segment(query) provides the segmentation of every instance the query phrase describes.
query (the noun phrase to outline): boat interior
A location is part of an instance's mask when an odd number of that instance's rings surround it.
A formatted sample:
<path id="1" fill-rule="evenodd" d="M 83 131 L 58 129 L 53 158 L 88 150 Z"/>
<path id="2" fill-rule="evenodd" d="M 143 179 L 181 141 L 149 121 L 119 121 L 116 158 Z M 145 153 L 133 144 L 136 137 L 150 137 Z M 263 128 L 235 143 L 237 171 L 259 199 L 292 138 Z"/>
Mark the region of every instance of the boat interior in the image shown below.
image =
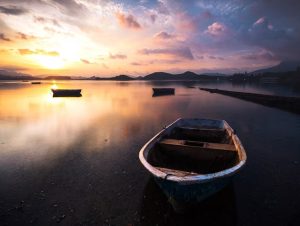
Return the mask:
<path id="1" fill-rule="evenodd" d="M 165 172 L 166 174 L 170 174 L 178 176 L 185 176 L 192 175 L 213 173 L 221 171 L 234 166 L 239 162 L 239 155 L 231 137 L 226 129 L 220 128 L 212 128 L 202 127 L 198 128 L 180 127 L 174 127 L 169 135 L 165 135 L 149 152 L 147 160 L 152 165 L 161 171 Z"/>

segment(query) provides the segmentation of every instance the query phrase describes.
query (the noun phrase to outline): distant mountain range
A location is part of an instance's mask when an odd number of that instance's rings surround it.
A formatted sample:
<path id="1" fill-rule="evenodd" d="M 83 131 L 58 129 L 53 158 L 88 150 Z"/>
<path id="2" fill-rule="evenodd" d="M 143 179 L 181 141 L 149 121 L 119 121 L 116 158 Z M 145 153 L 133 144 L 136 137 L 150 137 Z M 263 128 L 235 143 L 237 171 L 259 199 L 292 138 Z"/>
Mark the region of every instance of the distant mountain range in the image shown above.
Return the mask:
<path id="1" fill-rule="evenodd" d="M 1 69 L 0 70 L 0 80 L 30 80 L 37 79 L 37 78 L 31 75 L 27 74 L 20 73 L 12 71 Z"/>
<path id="2" fill-rule="evenodd" d="M 135 80 L 135 78 L 125 75 L 120 75 L 116 76 L 108 78 L 94 77 L 96 76 L 94 76 L 89 79 L 96 80 L 107 80 L 122 81 L 126 81 Z"/>
<path id="3" fill-rule="evenodd" d="M 300 61 L 284 61 L 280 63 L 279 64 L 272 67 L 258 70 L 251 72 L 254 74 L 260 74 L 270 72 L 274 73 L 278 72 L 282 72 L 295 71 L 300 67 Z"/>
<path id="4" fill-rule="evenodd" d="M 143 77 L 141 76 L 135 78 L 127 75 L 120 75 L 112 77 L 106 78 L 108 77 L 99 77 L 93 76 L 89 78 L 82 77 L 60 76 L 35 77 L 30 75 L 6 70 L 0 70 L 0 80 L 42 80 L 40 79 L 49 80 L 69 80 L 73 79 L 78 80 L 108 80 L 119 81 L 142 80 L 161 80 L 159 81 L 168 80 L 208 80 L 225 79 L 231 77 L 227 75 L 219 73 L 211 73 L 197 74 L 191 71 L 187 71 L 183 73 L 177 74 L 173 74 L 165 72 L 155 72 L 147 75 Z M 300 61 L 285 61 L 273 67 L 257 70 L 249 74 L 255 74 L 257 75 L 270 72 L 275 73 L 281 72 L 296 71 L 300 69 Z"/>

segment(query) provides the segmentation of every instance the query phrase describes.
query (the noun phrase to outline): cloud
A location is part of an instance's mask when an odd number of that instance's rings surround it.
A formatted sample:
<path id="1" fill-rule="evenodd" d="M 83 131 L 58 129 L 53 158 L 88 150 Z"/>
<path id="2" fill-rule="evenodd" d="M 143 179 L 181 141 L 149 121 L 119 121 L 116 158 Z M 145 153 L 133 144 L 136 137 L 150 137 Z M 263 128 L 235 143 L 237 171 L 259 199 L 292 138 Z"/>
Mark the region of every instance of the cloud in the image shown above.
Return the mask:
<path id="1" fill-rule="evenodd" d="M 26 40 L 28 39 L 28 36 L 26 34 L 19 32 L 17 32 L 19 38 Z"/>
<path id="2" fill-rule="evenodd" d="M 6 14 L 9 15 L 17 15 L 15 16 L 25 14 L 28 12 L 26 9 L 20 7 L 14 6 L 0 6 L 0 13 Z"/>
<path id="3" fill-rule="evenodd" d="M 138 51 L 140 54 L 145 55 L 167 55 L 176 56 L 184 59 L 193 60 L 194 58 L 194 57 L 190 49 L 191 48 L 185 47 L 181 47 L 183 48 L 169 48 L 151 49 L 143 49 Z"/>
<path id="4" fill-rule="evenodd" d="M 226 31 L 227 29 L 225 25 L 219 22 L 215 22 L 209 26 L 208 27 L 206 31 L 205 32 L 205 33 L 210 35 L 213 36 L 219 36 L 223 35 Z"/>
<path id="5" fill-rule="evenodd" d="M 180 59 L 155 59 L 157 60 L 153 60 L 149 63 L 152 64 L 177 64 L 183 61 L 179 60 Z"/>
<path id="6" fill-rule="evenodd" d="M 250 60 L 260 60 L 271 61 L 278 60 L 278 58 L 275 54 L 270 51 L 265 50 L 261 50 L 257 52 L 252 52 L 245 54 L 241 56 L 241 59 Z"/>
<path id="7" fill-rule="evenodd" d="M 258 26 L 256 25 L 262 24 L 266 22 L 266 18 L 264 17 L 262 17 L 258 19 L 253 25 L 254 26 Z"/>
<path id="8" fill-rule="evenodd" d="M 61 26 L 57 20 L 56 19 L 52 19 L 39 16 L 34 16 L 34 20 L 35 22 L 44 23 L 52 23 L 50 24 L 54 25 L 58 27 L 62 27 Z"/>
<path id="9" fill-rule="evenodd" d="M 78 15 L 83 16 L 88 10 L 85 5 L 78 1 L 72 0 L 49 0 L 49 1 L 54 3 L 63 13 L 66 13 L 73 16 L 76 15 Z"/>
<path id="10" fill-rule="evenodd" d="M 126 16 L 126 15 L 121 13 L 117 13 L 116 16 L 118 20 L 120 25 L 126 28 L 139 29 L 141 28 L 141 26 L 135 18 L 130 14 Z"/>
<path id="11" fill-rule="evenodd" d="M 86 64 L 91 64 L 91 62 L 85 59 L 80 59 L 81 61 L 82 62 Z"/>
<path id="12" fill-rule="evenodd" d="M 17 38 L 25 40 L 33 39 L 37 38 L 35 36 L 29 35 L 26 34 L 21 32 L 17 32 Z"/>
<path id="13" fill-rule="evenodd" d="M 109 55 L 110 59 L 125 59 L 128 57 L 126 55 L 122 54 L 111 54 Z"/>
<path id="14" fill-rule="evenodd" d="M 161 14 L 168 15 L 170 14 L 170 12 L 168 8 L 164 2 L 162 1 L 158 1 L 158 6 L 157 4 L 156 10 L 159 11 L 157 12 Z"/>
<path id="15" fill-rule="evenodd" d="M 154 22 L 155 24 L 156 18 L 157 20 L 157 15 L 156 14 L 152 14 L 151 13 L 150 18 L 153 24 Z"/>
<path id="16" fill-rule="evenodd" d="M 40 49 L 33 50 L 27 49 L 18 49 L 18 50 L 21 56 L 22 55 L 43 55 L 55 57 L 61 55 L 56 51 L 47 51 Z"/>
<path id="17" fill-rule="evenodd" d="M 11 39 L 7 38 L 4 33 L 0 33 L 0 40 L 7 41 L 11 41 Z"/>
<path id="18" fill-rule="evenodd" d="M 173 39 L 175 36 L 176 38 L 176 36 L 163 31 L 160 32 L 154 35 L 154 38 L 160 40 Z"/>
<path id="19" fill-rule="evenodd" d="M 131 62 L 131 65 L 136 66 L 141 66 L 146 65 L 138 62 Z"/>

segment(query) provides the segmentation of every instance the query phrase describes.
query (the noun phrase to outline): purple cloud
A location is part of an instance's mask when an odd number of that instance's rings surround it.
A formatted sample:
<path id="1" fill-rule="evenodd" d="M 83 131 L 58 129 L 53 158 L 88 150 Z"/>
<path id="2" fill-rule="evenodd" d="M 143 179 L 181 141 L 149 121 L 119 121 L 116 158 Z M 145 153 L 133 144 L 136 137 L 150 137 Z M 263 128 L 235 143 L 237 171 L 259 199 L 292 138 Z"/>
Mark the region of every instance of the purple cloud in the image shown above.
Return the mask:
<path id="1" fill-rule="evenodd" d="M 275 55 L 275 54 L 269 51 L 265 50 L 261 50 L 258 52 L 252 52 L 245 54 L 241 56 L 241 59 L 250 60 L 262 60 L 271 61 L 278 60 L 278 59 Z"/>
<path id="2" fill-rule="evenodd" d="M 147 55 L 167 55 L 176 56 L 184 59 L 193 60 L 194 58 L 194 57 L 190 49 L 191 48 L 185 47 L 181 47 L 183 48 L 170 48 L 152 49 L 143 49 L 139 51 L 140 54 Z"/>
<path id="3" fill-rule="evenodd" d="M 161 32 L 160 32 L 154 35 L 154 38 L 160 40 L 172 39 L 172 38 L 176 37 L 176 36 L 163 31 Z"/>
<path id="4" fill-rule="evenodd" d="M 26 9 L 20 7 L 14 6 L 0 6 L 0 13 L 6 14 L 9 15 L 15 15 L 15 16 L 24 14 L 28 12 Z"/>

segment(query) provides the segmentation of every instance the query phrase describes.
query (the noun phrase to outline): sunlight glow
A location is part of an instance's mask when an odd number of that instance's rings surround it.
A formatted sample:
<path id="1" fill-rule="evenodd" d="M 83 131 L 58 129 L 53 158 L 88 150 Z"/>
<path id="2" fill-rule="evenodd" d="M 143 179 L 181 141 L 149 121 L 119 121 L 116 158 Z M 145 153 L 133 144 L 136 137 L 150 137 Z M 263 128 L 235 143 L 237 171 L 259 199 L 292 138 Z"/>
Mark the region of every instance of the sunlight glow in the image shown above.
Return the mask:
<path id="1" fill-rule="evenodd" d="M 58 57 L 48 56 L 37 56 L 36 58 L 36 62 L 46 69 L 50 69 L 54 70 L 56 69 L 60 69 L 64 67 L 64 63 L 62 59 Z"/>

